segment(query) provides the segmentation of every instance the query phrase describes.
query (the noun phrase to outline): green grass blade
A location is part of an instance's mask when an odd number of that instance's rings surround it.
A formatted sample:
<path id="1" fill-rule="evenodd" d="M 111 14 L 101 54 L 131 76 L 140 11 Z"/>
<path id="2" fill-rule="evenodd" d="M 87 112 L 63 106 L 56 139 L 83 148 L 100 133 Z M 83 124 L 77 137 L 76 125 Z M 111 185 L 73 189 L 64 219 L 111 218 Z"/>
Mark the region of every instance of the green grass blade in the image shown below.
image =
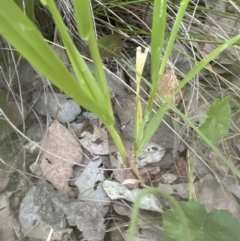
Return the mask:
<path id="1" fill-rule="evenodd" d="M 26 8 L 25 6 L 25 8 L 26 14 L 32 22 L 33 20 L 34 22 L 34 1 L 36 0 L 26 0 L 25 3 Z"/>
<path id="2" fill-rule="evenodd" d="M 34 20 L 34 0 L 14 0 L 17 4 L 24 12 L 33 23 Z"/>
<path id="3" fill-rule="evenodd" d="M 149 49 L 148 48 L 142 53 L 141 47 L 138 47 L 136 53 L 136 109 L 134 119 L 134 140 L 135 138 L 134 147 L 134 151 L 136 155 L 137 153 L 138 147 L 138 143 L 142 138 L 144 126 L 143 117 L 142 105 L 140 95 L 141 81 L 142 77 L 142 73 L 144 68 L 148 53 Z"/>
<path id="4" fill-rule="evenodd" d="M 169 107 L 167 103 L 165 103 L 153 116 L 151 120 L 147 123 L 146 128 L 143 135 L 141 140 L 137 143 L 138 151 L 139 153 L 145 145 L 149 142 L 161 123 L 163 118 L 167 111 Z"/>
<path id="5" fill-rule="evenodd" d="M 183 79 L 175 92 L 175 94 L 185 85 L 200 71 L 211 61 L 227 48 L 240 40 L 240 35 L 237 36 L 229 40 L 225 43 L 220 46 L 211 53 L 205 58 L 196 65 Z M 159 110 L 152 119 L 153 120 L 149 122 L 152 124 L 148 124 L 142 139 L 139 143 L 137 147 L 140 151 L 141 150 L 140 148 L 144 147 L 151 138 L 158 126 L 157 127 L 154 125 L 158 125 L 162 122 L 157 118 L 162 118 L 164 115 L 164 110 Z M 161 108 L 167 110 L 167 108 L 165 105 Z M 183 17 L 183 11 L 180 15 L 180 17 Z M 184 3 L 185 5 L 188 1 L 182 1 L 186 3 Z M 173 44 L 174 40 L 172 39 L 171 43 Z M 211 147 L 215 146 L 212 143 Z M 186 5 L 184 7 L 185 8 L 188 6 Z"/>
<path id="6" fill-rule="evenodd" d="M 91 6 L 91 1 L 87 0 L 83 0 L 79 1 L 78 0 L 74 0 L 73 3 L 76 16 L 76 21 L 80 37 L 83 39 L 88 41 L 92 34 L 96 35 L 93 33 L 94 29 L 93 15 L 92 14 L 90 4 Z"/>
<path id="7" fill-rule="evenodd" d="M 107 119 L 111 124 L 113 120 L 106 109 L 102 105 L 102 103 L 96 102 L 92 99 L 88 92 L 83 89 L 70 73 L 50 46 L 45 41 L 42 36 L 33 24 L 24 14 L 18 6 L 11 0 L 6 1 L 4 0 L 0 0 L 0 33 L 11 45 L 15 47 L 20 54 L 24 57 L 38 70 L 55 85 L 66 93 L 67 95 L 75 100 L 84 107 L 99 116 L 100 119 L 104 121 Z"/>
<path id="8" fill-rule="evenodd" d="M 225 50 L 232 45 L 233 45 L 240 40 L 240 34 L 236 36 L 227 41 L 214 50 L 207 56 L 203 59 L 196 65 L 191 69 L 180 83 L 178 87 L 175 92 L 175 94 L 183 88 L 194 76 L 198 73 L 208 64 L 221 53 Z"/>
<path id="9" fill-rule="evenodd" d="M 54 1 L 50 0 L 46 0 L 47 5 L 49 8 L 55 22 L 57 26 L 68 55 L 69 58 L 72 65 L 77 78 L 81 84 L 81 87 L 88 91 L 91 96 L 91 98 L 100 103 L 104 103 L 104 99 L 102 94 L 101 93 L 98 85 L 90 71 L 87 66 L 82 57 L 75 46 L 69 34 L 60 14 L 58 10 Z"/>
<path id="10" fill-rule="evenodd" d="M 162 51 L 164 44 L 165 37 L 166 21 L 167 4 L 167 0 L 156 0 L 154 1 L 153 12 L 152 30 L 151 37 L 152 41 L 151 42 L 151 65 L 152 83 L 154 84 L 157 80 L 161 57 Z"/>
<path id="11" fill-rule="evenodd" d="M 97 79 L 99 83 L 102 94 L 104 96 L 104 100 L 106 107 L 109 111 L 109 113 L 112 117 L 113 119 L 113 114 L 110 95 L 108 85 L 103 67 L 102 61 L 100 56 L 99 51 L 98 45 L 95 32 L 94 23 L 91 8 L 91 1 L 87 0 L 73 0 L 74 8 L 77 21 L 77 25 L 80 36 L 88 41 L 88 45 L 93 61 Z"/>
<path id="12" fill-rule="evenodd" d="M 189 2 L 189 0 L 182 0 L 180 3 L 179 11 L 178 12 L 174 24 L 170 38 L 168 42 L 166 51 L 163 57 L 158 74 L 158 75 L 155 82 L 153 82 L 153 86 L 151 90 L 150 96 L 147 107 L 146 114 L 147 115 L 152 112 L 151 111 L 153 106 L 153 102 L 160 82 L 163 75 L 170 55 L 175 41 L 183 18 L 187 7 Z M 154 41 L 154 40 L 155 39 L 151 40 Z"/>
<path id="13" fill-rule="evenodd" d="M 179 30 L 183 18 L 189 3 L 189 0 L 181 0 L 180 5 L 172 30 L 169 41 L 168 42 L 166 51 L 164 55 L 163 59 L 158 75 L 161 76 L 163 75 L 169 58 L 174 45 L 174 43 L 177 37 L 177 34 Z M 161 80 L 162 79 L 157 80 L 160 82 Z M 159 82 L 157 85 L 158 86 Z"/>
<path id="14" fill-rule="evenodd" d="M 157 33 L 157 29 L 161 26 L 166 24 L 166 1 L 155 1 L 155 5 L 156 9 L 154 9 L 153 23 L 152 44 L 152 48 L 153 48 L 151 52 L 152 56 L 152 70 L 153 72 L 158 71 L 156 75 L 156 79 L 153 81 L 149 99 L 147 105 L 145 112 L 144 117 L 142 128 L 142 132 L 144 130 L 144 133 L 142 136 L 142 140 L 137 140 L 135 147 L 137 153 L 141 152 L 141 148 L 149 141 L 161 122 L 158 118 L 163 118 L 164 114 L 163 110 L 168 111 L 166 106 L 157 114 L 157 118 L 154 114 L 152 122 L 150 121 L 151 125 L 148 124 L 152 111 L 154 99 L 160 82 L 165 70 L 169 56 L 170 56 L 178 31 L 184 15 L 189 2 L 189 0 L 181 0 L 180 6 L 174 25 L 170 38 L 168 42 L 167 48 L 162 61 L 161 66 L 160 63 L 160 57 L 156 53 L 160 54 L 162 50 L 159 48 L 162 48 L 165 35 L 165 29 L 163 33 L 162 31 L 163 36 L 159 36 Z M 148 126 L 146 130 L 143 129 L 146 124 Z M 155 68 L 160 65 L 159 71 Z"/>

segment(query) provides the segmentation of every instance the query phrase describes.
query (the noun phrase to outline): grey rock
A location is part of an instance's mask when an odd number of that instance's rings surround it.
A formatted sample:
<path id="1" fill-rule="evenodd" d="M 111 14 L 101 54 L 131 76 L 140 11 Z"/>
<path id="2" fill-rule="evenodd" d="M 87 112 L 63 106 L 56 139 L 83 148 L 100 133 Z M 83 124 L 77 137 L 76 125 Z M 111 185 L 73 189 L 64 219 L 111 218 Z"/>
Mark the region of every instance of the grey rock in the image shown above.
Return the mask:
<path id="1" fill-rule="evenodd" d="M 73 121 L 81 112 L 81 108 L 80 107 L 76 102 L 71 99 L 69 99 L 67 95 L 63 94 L 53 93 L 41 93 L 36 102 L 34 106 L 34 108 L 40 115 L 49 116 L 56 119 L 60 122 L 65 123 Z"/>

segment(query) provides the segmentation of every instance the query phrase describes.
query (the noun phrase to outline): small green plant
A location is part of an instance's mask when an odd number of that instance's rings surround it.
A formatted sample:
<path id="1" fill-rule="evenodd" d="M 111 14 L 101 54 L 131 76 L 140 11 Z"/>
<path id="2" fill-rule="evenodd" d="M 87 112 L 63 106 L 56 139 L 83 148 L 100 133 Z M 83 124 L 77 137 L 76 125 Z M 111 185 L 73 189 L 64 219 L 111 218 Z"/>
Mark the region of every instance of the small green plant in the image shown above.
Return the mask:
<path id="1" fill-rule="evenodd" d="M 96 74 L 95 79 L 80 54 L 73 43 L 60 14 L 53 0 L 41 0 L 42 4 L 47 6 L 51 13 L 60 35 L 70 61 L 74 70 L 75 76 L 72 75 L 53 50 L 46 42 L 33 23 L 12 0 L 0 0 L 0 34 L 25 58 L 41 73 L 55 85 L 73 99 L 85 108 L 98 116 L 105 125 L 113 139 L 121 155 L 126 168 L 130 166 L 130 161 L 120 136 L 116 128 L 109 91 L 99 51 L 95 30 L 90 0 L 72 0 L 75 12 L 77 29 L 80 37 L 87 41 L 90 54 L 94 62 L 94 66 Z M 184 120 L 188 125 L 194 129 L 207 145 L 211 147 L 224 162 L 228 164 L 233 173 L 240 177 L 240 173 L 221 153 L 214 144 L 220 138 L 225 134 L 229 124 L 229 110 L 226 119 L 212 123 L 211 114 L 214 110 L 214 106 L 209 111 L 209 118 L 206 122 L 207 127 L 213 124 L 218 128 L 222 128 L 220 135 L 213 139 L 205 132 L 206 126 L 202 126 L 198 128 L 180 111 L 175 106 L 172 101 L 161 96 L 166 101 L 156 113 L 153 112 L 154 98 L 159 94 L 157 90 L 162 78 L 180 26 L 190 0 L 181 0 L 178 11 L 171 34 L 168 40 L 168 44 L 165 52 L 162 50 L 166 39 L 165 29 L 167 12 L 167 1 L 155 0 L 153 4 L 153 16 L 151 38 L 151 89 L 146 108 L 144 112 L 140 101 L 140 92 L 141 76 L 147 53 L 142 54 L 140 49 L 138 53 L 136 67 L 136 89 L 136 106 L 134 134 L 135 139 L 133 152 L 135 167 L 135 172 L 138 177 L 138 157 L 145 145 L 149 142 L 159 126 L 169 107 Z M 210 54 L 194 66 L 181 82 L 175 93 L 176 94 L 205 66 L 223 51 L 235 43 L 240 40 L 240 35 L 237 36 L 227 41 L 218 47 Z M 167 195 L 160 191 L 161 195 L 165 197 L 174 207 L 182 224 L 183 229 L 180 233 L 187 241 L 194 240 L 188 228 L 188 223 L 184 214 L 186 210 Z M 134 208 L 133 220 L 130 232 L 130 238 L 127 240 L 132 240 L 134 233 L 135 218 L 138 209 Z M 156 189 L 145 189 L 142 195 L 149 193 L 159 193 Z M 227 105 L 227 100 L 224 100 L 224 106 Z M 217 101 L 215 105 L 220 104 Z"/>
<path id="2" fill-rule="evenodd" d="M 160 190 L 156 188 L 147 188 L 139 193 L 134 204 L 132 213 L 132 217 L 128 235 L 127 241 L 131 241 L 134 240 L 135 231 L 137 224 L 137 220 L 139 208 L 142 197 L 148 194 L 154 194 L 159 195 L 165 198 L 169 203 L 173 209 L 163 213 L 163 223 L 164 231 L 163 233 L 167 240 L 172 241 L 193 241 L 197 240 L 210 241 L 216 241 L 223 240 L 230 241 L 239 239 L 240 232 L 239 228 L 240 224 L 240 221 L 232 215 L 229 211 L 225 210 L 214 210 L 210 212 L 206 211 L 205 207 L 197 202 L 191 200 L 187 202 L 176 202 L 174 198 L 170 196 L 166 191 Z"/>
<path id="3" fill-rule="evenodd" d="M 239 231 L 240 222 L 237 218 L 233 217 L 231 213 L 225 210 L 214 210 L 210 212 L 207 212 L 204 206 L 194 201 L 190 201 L 186 202 L 179 202 L 179 204 L 186 217 L 187 221 L 186 221 L 191 234 L 192 240 L 211 241 L 225 241 L 238 240 L 240 235 L 240 229 Z M 181 224 L 177 218 L 177 212 L 173 210 L 169 210 L 163 214 L 163 219 L 164 233 L 168 240 L 177 241 L 187 241 L 187 236 L 182 234 Z"/>
<path id="4" fill-rule="evenodd" d="M 211 142 L 215 144 L 221 140 L 223 136 L 225 136 L 228 132 L 230 125 L 231 108 L 229 102 L 229 98 L 225 98 L 227 99 L 221 100 L 217 99 L 213 104 L 208 110 L 207 114 L 208 116 L 204 123 L 199 127 L 199 129 Z"/>

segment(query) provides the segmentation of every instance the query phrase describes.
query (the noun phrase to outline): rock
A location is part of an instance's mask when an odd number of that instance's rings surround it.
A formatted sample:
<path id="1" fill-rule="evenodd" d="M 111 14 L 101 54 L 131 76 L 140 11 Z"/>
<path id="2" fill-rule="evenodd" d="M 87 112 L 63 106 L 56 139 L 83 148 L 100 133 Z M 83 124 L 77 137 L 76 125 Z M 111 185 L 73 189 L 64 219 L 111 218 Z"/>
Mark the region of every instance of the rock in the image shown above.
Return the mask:
<path id="1" fill-rule="evenodd" d="M 64 94 L 54 93 L 41 93 L 36 102 L 34 106 L 34 108 L 40 115 L 49 116 L 56 119 L 60 122 L 65 123 L 73 121 L 81 112 L 81 109 L 79 105 L 74 101 Z"/>

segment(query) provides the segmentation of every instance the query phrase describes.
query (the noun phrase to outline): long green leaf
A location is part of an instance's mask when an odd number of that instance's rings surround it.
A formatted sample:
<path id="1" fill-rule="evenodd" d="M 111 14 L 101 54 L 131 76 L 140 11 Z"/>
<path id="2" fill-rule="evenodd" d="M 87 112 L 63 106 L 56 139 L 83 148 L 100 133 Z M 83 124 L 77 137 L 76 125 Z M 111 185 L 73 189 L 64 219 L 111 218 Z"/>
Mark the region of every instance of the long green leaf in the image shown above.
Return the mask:
<path id="1" fill-rule="evenodd" d="M 74 8 L 77 21 L 77 25 L 79 33 L 83 37 L 88 41 L 88 44 L 93 61 L 96 74 L 100 87 L 102 95 L 103 94 L 106 107 L 109 111 L 109 113 L 114 119 L 112 108 L 110 95 L 108 85 L 103 67 L 102 61 L 100 55 L 97 41 L 95 31 L 94 24 L 91 7 L 91 1 L 87 0 L 83 0 L 79 1 L 77 0 L 73 0 Z"/>
<path id="2" fill-rule="evenodd" d="M 93 22 L 92 18 L 93 18 L 90 6 L 91 2 L 92 1 L 87 0 L 83 0 L 79 1 L 78 0 L 74 0 L 74 7 L 76 15 L 76 20 L 79 33 L 81 38 L 85 40 L 89 40 L 90 35 L 94 34 L 92 32 L 94 28 Z M 81 20 L 85 19 L 84 20 L 84 21 Z"/>
<path id="3" fill-rule="evenodd" d="M 162 52 L 164 44 L 165 37 L 166 21 L 167 0 L 156 0 L 154 1 L 153 12 L 152 31 L 151 36 L 152 41 L 151 42 L 151 67 L 152 79 L 152 83 L 155 83 L 157 80 L 158 73 L 160 62 Z"/>
<path id="4" fill-rule="evenodd" d="M 105 123 L 106 120 L 113 122 L 112 117 L 102 105 L 102 103 L 94 102 L 88 92 L 84 91 L 79 84 L 73 77 L 50 46 L 45 41 L 42 36 L 33 24 L 23 13 L 17 5 L 11 0 L 6 1 L 4 0 L 0 0 L 0 33 L 11 45 L 15 47 L 20 54 L 24 57 L 38 70 L 55 85 L 61 89 L 68 95 L 84 107 L 99 116 L 100 119 Z"/>
<path id="5" fill-rule="evenodd" d="M 143 135 L 142 138 L 137 145 L 138 149 L 138 152 L 141 152 L 142 148 L 149 142 L 156 131 L 161 123 L 163 119 L 163 118 L 167 111 L 169 107 L 167 103 L 165 103 L 154 115 L 147 125 Z"/>
<path id="6" fill-rule="evenodd" d="M 88 92 L 91 96 L 92 99 L 99 103 L 104 103 L 105 100 L 100 90 L 98 85 L 82 57 L 75 46 L 69 34 L 60 14 L 58 10 L 54 1 L 50 0 L 45 0 L 46 3 L 49 8 L 55 22 L 57 26 L 66 50 L 71 63 L 78 80 L 81 84 L 81 88 Z"/>
<path id="7" fill-rule="evenodd" d="M 166 68 L 167 62 L 171 53 L 175 41 L 183 18 L 187 7 L 189 2 L 189 0 L 181 0 L 180 5 L 172 31 L 170 38 L 168 42 L 166 51 L 163 57 L 158 74 L 157 78 L 156 79 L 153 83 L 153 86 L 151 90 L 150 96 L 146 110 L 146 114 L 148 118 L 149 113 L 151 113 L 153 105 L 154 98 L 163 75 Z"/>
<path id="8" fill-rule="evenodd" d="M 155 115 L 152 117 L 154 121 L 150 121 L 151 125 L 147 124 L 151 116 L 155 95 L 157 92 L 158 87 L 165 70 L 167 63 L 169 57 L 175 41 L 181 23 L 187 7 L 190 0 L 181 0 L 180 5 L 174 25 L 167 47 L 166 51 L 163 57 L 162 63 L 160 65 L 160 60 L 161 56 L 157 56 L 157 54 L 161 54 L 162 50 L 163 43 L 165 35 L 165 29 L 163 33 L 164 26 L 162 26 L 166 24 L 166 7 L 167 1 L 156 0 L 154 4 L 154 14 L 153 18 L 152 47 L 151 53 L 152 57 L 152 71 L 157 73 L 153 76 L 156 79 L 152 79 L 152 86 L 149 99 L 147 105 L 144 116 L 144 120 L 142 126 L 141 132 L 144 132 L 142 136 L 142 140 L 137 140 L 137 143 L 135 145 L 136 150 L 134 151 L 137 153 L 141 152 L 141 148 L 149 141 L 161 122 L 161 120 L 156 119 L 159 118 L 163 118 L 164 114 L 163 110 L 167 111 L 167 107 L 165 105 L 164 109 L 157 113 L 157 117 Z M 159 36 L 157 31 L 161 26 L 161 34 L 164 36 Z M 149 126 L 144 131 L 145 125 Z M 159 71 L 157 68 L 160 67 Z"/>
<path id="9" fill-rule="evenodd" d="M 34 21 L 34 0 L 14 0 L 18 5 L 21 8 L 31 21 Z"/>
<path id="10" fill-rule="evenodd" d="M 208 64 L 222 52 L 232 45 L 233 45 L 240 40 L 240 34 L 236 36 L 227 41 L 211 52 L 208 56 L 203 59 L 196 65 L 191 69 L 180 83 L 178 87 L 175 92 L 175 94 L 183 88 L 194 76 L 198 73 Z"/>

